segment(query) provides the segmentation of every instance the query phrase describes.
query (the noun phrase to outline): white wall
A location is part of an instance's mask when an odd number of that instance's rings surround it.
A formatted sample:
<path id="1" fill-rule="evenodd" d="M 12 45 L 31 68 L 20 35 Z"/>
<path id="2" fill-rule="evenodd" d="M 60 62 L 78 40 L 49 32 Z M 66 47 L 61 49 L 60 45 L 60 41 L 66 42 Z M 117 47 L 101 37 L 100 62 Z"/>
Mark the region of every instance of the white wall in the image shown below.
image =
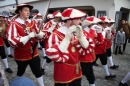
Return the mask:
<path id="1" fill-rule="evenodd" d="M 50 7 L 51 8 L 67 7 L 80 6 L 93 6 L 94 7 L 96 12 L 94 13 L 97 13 L 97 11 L 107 11 L 107 16 L 109 11 L 110 6 L 114 3 L 114 0 L 52 0 Z M 34 7 L 35 8 L 40 9 L 38 10 L 42 13 L 44 10 L 45 4 L 46 6 L 47 1 L 41 1 L 43 2 L 31 3 Z M 97 16 L 97 14 L 94 15 Z"/>
<path id="2" fill-rule="evenodd" d="M 37 1 L 41 1 L 39 0 L 18 0 L 18 4 L 25 3 L 26 3 Z"/>
<path id="3" fill-rule="evenodd" d="M 130 9 L 130 0 L 115 0 L 115 8 L 116 6 L 115 11 L 120 11 L 121 7 L 127 8 Z M 128 21 L 130 22 L 130 15 L 129 13 L 129 17 Z"/>
<path id="4" fill-rule="evenodd" d="M 113 3 L 110 7 L 108 13 L 108 17 L 114 19 L 115 19 L 115 4 Z"/>
<path id="5" fill-rule="evenodd" d="M 116 6 L 115 11 L 120 11 L 120 8 L 123 7 L 130 9 L 130 0 L 115 0 L 114 2 L 115 4 L 115 8 Z"/>
<path id="6" fill-rule="evenodd" d="M 10 4 L 10 5 L 2 7 L 0 7 L 0 12 L 5 11 L 9 11 L 8 8 L 8 7 L 12 7 L 16 5 L 17 4 Z"/>
<path id="7" fill-rule="evenodd" d="M 0 7 L 12 4 L 15 4 L 16 3 L 15 0 L 6 0 L 4 1 L 0 1 Z"/>

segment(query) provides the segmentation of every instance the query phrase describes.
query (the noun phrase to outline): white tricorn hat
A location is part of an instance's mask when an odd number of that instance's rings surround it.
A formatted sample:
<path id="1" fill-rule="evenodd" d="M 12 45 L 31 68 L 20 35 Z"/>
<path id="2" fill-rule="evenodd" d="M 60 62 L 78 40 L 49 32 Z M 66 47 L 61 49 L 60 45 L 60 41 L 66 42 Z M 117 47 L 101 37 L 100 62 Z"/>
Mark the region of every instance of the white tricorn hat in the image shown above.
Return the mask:
<path id="1" fill-rule="evenodd" d="M 107 19 L 111 22 L 109 23 L 115 23 L 115 20 L 114 20 L 110 18 Z"/>
<path id="2" fill-rule="evenodd" d="M 105 22 L 109 23 L 110 22 L 107 17 L 108 16 L 103 16 L 99 18 L 99 19 L 103 20 L 100 22 Z"/>
<path id="3" fill-rule="evenodd" d="M 62 17 L 61 13 L 56 11 L 52 13 L 54 17 Z"/>
<path id="4" fill-rule="evenodd" d="M 33 15 L 33 19 L 37 18 L 35 17 L 41 16 L 42 18 L 42 14 L 38 13 L 34 13 Z"/>
<path id="5" fill-rule="evenodd" d="M 47 19 L 51 19 L 55 17 L 51 14 L 48 14 L 47 17 Z"/>
<path id="6" fill-rule="evenodd" d="M 81 18 L 87 15 L 86 14 L 86 13 L 83 12 L 77 9 L 72 8 L 69 8 L 65 9 L 62 13 L 62 19 L 65 20 L 70 19 Z"/>
<path id="7" fill-rule="evenodd" d="M 103 21 L 101 20 L 100 19 L 93 16 L 89 16 L 91 17 L 87 17 L 82 23 L 82 26 L 89 26 L 89 25 L 97 23 Z"/>

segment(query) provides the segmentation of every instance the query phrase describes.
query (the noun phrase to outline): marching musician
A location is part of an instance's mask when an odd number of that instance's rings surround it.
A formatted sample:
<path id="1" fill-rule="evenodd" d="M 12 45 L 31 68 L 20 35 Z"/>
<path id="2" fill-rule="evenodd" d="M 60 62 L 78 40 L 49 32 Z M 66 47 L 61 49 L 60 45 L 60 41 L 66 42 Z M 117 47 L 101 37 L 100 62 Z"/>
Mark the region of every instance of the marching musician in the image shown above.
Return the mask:
<path id="1" fill-rule="evenodd" d="M 7 49 L 8 57 L 13 58 L 13 55 L 11 53 L 11 47 L 7 40 L 6 33 L 7 30 L 9 25 L 10 25 L 11 21 L 11 18 L 14 16 L 10 14 L 9 16 L 5 16 L 5 20 L 4 21 L 6 25 L 6 30 L 4 35 L 3 38 L 5 44 Z"/>
<path id="2" fill-rule="evenodd" d="M 103 29 L 99 30 L 101 31 L 103 38 L 101 42 L 99 41 L 95 41 L 96 45 L 95 50 L 96 56 L 96 60 L 94 61 L 94 65 L 99 57 L 100 58 L 101 64 L 102 64 L 105 75 L 105 79 L 117 78 L 116 77 L 116 75 L 113 75 L 109 72 L 107 62 L 107 57 L 106 48 L 106 44 L 107 44 L 105 40 L 110 38 L 109 37 L 110 34 L 105 34 L 109 32 L 110 28 L 107 28 L 107 23 L 111 22 L 107 19 L 107 18 L 103 16 L 104 17 L 100 17 L 101 21 L 102 20 L 99 24 L 98 26 Z"/>
<path id="3" fill-rule="evenodd" d="M 6 69 L 5 71 L 9 73 L 13 73 L 13 72 L 9 67 L 6 54 L 5 51 L 3 38 L 5 35 L 6 28 L 6 24 L 4 22 L 4 16 L 2 15 L 0 15 L 0 55 L 2 59 Z"/>
<path id="4" fill-rule="evenodd" d="M 80 58 L 80 62 L 82 70 L 83 75 L 86 76 L 86 77 L 89 82 L 90 86 L 95 86 L 95 76 L 93 70 L 93 62 L 94 62 L 96 58 L 95 51 L 95 40 L 99 40 L 100 41 L 102 37 L 101 32 L 100 28 L 101 29 L 102 28 L 95 27 L 95 28 L 92 28 L 93 25 L 101 21 L 101 20 L 93 16 L 89 16 L 91 17 L 87 17 L 82 23 L 82 26 L 84 30 L 84 34 L 85 33 L 87 37 L 88 35 L 90 39 L 89 41 L 89 45 L 90 45 L 88 50 L 83 53 L 86 53 L 86 55 L 81 55 Z M 96 28 L 97 28 L 98 29 L 94 29 Z"/>
<path id="5" fill-rule="evenodd" d="M 55 11 L 55 13 L 54 11 L 52 15 L 54 16 L 50 16 L 55 18 L 51 19 L 50 18 L 50 22 L 49 20 L 48 22 L 44 24 L 43 29 L 42 31 L 46 33 L 47 35 L 46 40 L 48 40 L 48 38 L 52 33 L 53 32 L 59 28 L 60 27 L 59 24 L 60 21 L 62 16 L 60 12 Z M 45 52 L 45 48 L 42 48 L 43 52 L 44 57 L 43 55 L 44 61 L 42 65 L 42 70 L 43 74 L 45 74 L 44 69 L 46 68 L 44 68 L 46 64 L 51 62 L 51 60 L 47 57 Z M 49 45 L 46 43 L 48 41 L 44 41 L 43 45 L 44 44 L 43 46 Z"/>
<path id="6" fill-rule="evenodd" d="M 65 24 L 53 32 L 49 37 L 48 42 L 47 40 L 48 44 L 46 47 L 46 53 L 49 59 L 53 60 L 54 62 L 54 79 L 55 85 L 53 86 L 68 86 L 66 85 L 73 86 L 81 86 L 81 82 L 82 74 L 79 62 L 80 54 L 80 49 L 83 50 L 88 48 L 89 43 L 86 36 L 83 33 L 82 28 L 79 24 L 81 23 L 81 18 L 87 14 L 79 10 L 72 8 L 67 8 L 69 9 L 65 9 L 62 13 L 62 19 L 64 20 Z"/>
<path id="7" fill-rule="evenodd" d="M 106 51 L 108 58 L 108 60 L 110 64 L 110 69 L 116 69 L 120 66 L 114 64 L 112 57 L 111 49 L 113 38 L 116 33 L 116 30 L 114 24 L 115 21 L 113 19 L 109 18 L 108 17 L 109 23 L 107 23 L 107 28 L 111 29 L 110 30 L 106 32 L 106 41 L 105 39 L 106 43 Z M 108 38 L 108 36 L 109 36 L 109 37 Z"/>
<path id="8" fill-rule="evenodd" d="M 26 69 L 27 66 L 29 65 L 39 84 L 39 86 L 44 86 L 44 85 L 41 69 L 40 63 L 40 59 L 38 55 L 38 49 L 39 48 L 35 47 L 35 42 L 36 44 L 37 40 L 43 38 L 44 34 L 41 30 L 39 33 L 39 30 L 35 21 L 34 20 L 30 20 L 29 18 L 30 12 L 33 8 L 33 6 L 26 4 L 20 4 L 19 6 L 18 4 L 15 12 L 20 15 L 19 16 L 19 17 L 15 19 L 15 21 L 11 23 L 11 24 L 8 31 L 8 40 L 12 46 L 13 48 L 14 46 L 14 56 L 15 62 L 16 62 L 18 67 L 17 76 L 21 77 L 24 73 Z"/>

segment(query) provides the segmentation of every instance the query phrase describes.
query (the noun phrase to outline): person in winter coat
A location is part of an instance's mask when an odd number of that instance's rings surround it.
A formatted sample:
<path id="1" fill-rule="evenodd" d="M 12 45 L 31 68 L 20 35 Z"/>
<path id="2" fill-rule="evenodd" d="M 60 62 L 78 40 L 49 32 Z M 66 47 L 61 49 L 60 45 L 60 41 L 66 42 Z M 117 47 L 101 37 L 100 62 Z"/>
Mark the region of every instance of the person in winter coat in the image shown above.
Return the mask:
<path id="1" fill-rule="evenodd" d="M 119 54 L 123 54 L 121 51 L 121 45 L 125 44 L 125 37 L 126 39 L 125 35 L 125 31 L 124 33 L 123 28 L 119 28 L 121 29 L 117 32 L 115 40 L 116 45 L 115 54 L 116 55 L 117 55 L 117 51 L 119 47 Z"/>
<path id="2" fill-rule="evenodd" d="M 123 54 L 125 52 L 127 41 L 130 37 L 130 25 L 127 23 L 126 22 L 123 18 L 121 21 L 121 25 L 120 23 L 118 29 L 119 31 L 121 27 L 122 27 L 125 33 L 126 39 L 125 37 L 125 42 L 123 46 Z"/>

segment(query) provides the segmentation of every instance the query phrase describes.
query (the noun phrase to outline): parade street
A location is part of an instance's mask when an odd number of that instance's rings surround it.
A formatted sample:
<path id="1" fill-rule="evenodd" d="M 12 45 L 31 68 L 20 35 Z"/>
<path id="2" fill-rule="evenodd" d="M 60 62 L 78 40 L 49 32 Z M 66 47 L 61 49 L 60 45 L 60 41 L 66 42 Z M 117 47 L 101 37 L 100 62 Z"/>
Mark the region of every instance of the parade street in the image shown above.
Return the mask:
<path id="1" fill-rule="evenodd" d="M 96 86 L 118 86 L 119 83 L 130 70 L 129 67 L 130 69 L 130 54 L 129 50 L 130 48 L 130 44 L 127 44 L 127 47 L 126 54 L 122 55 L 117 54 L 119 55 L 115 56 L 113 53 L 113 59 L 115 64 L 118 65 L 119 65 L 119 69 L 113 70 L 109 68 L 109 69 L 112 74 L 116 74 L 117 76 L 117 78 L 109 80 L 106 80 L 104 74 L 104 72 L 103 72 L 101 64 L 99 60 L 98 61 L 97 63 L 101 66 L 97 67 L 93 66 L 95 67 L 93 67 L 96 79 L 96 83 L 95 81 Z M 46 65 L 45 70 L 45 75 L 43 75 L 45 86 L 54 86 L 53 77 L 53 62 L 51 63 Z M 5 73 L 8 80 L 10 83 L 15 77 L 16 79 L 17 66 L 13 59 L 14 58 L 8 58 L 10 68 L 15 72 L 12 74 Z M 36 80 L 29 67 L 29 65 L 24 75 L 25 76 L 34 81 L 36 84 L 38 86 L 38 84 Z M 88 82 L 84 76 L 82 79 L 82 86 L 89 86 Z M 43 62 L 42 53 L 41 49 L 40 51 L 39 49 L 39 54 L 41 58 L 41 62 Z M 3 64 L 2 63 L 2 68 L 4 68 Z M 127 83 L 130 84 L 130 82 Z M 12 52 L 13 54 L 13 49 Z M 69 74 L 69 69 L 68 72 Z"/>

